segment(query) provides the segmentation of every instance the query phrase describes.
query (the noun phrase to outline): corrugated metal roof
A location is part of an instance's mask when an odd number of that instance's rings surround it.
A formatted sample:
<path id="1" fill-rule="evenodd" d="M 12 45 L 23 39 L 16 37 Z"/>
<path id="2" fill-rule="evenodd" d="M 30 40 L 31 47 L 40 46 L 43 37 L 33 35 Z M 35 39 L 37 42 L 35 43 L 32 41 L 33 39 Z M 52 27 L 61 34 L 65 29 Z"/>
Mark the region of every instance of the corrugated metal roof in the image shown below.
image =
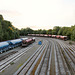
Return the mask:
<path id="1" fill-rule="evenodd" d="M 0 42 L 0 48 L 10 45 L 6 42 Z"/>
<path id="2" fill-rule="evenodd" d="M 23 40 L 20 39 L 17 39 L 9 41 L 13 44 L 19 43 Z"/>

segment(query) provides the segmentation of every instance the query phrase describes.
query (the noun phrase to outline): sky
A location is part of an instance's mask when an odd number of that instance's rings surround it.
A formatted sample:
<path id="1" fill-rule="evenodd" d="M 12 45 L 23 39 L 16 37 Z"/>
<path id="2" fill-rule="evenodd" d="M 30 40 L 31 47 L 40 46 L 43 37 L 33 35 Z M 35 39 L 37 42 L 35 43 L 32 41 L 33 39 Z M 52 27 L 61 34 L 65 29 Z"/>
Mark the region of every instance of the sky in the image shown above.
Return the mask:
<path id="1" fill-rule="evenodd" d="M 13 25 L 18 28 L 20 29 L 23 28 L 29 27 L 35 30 L 40 29 L 51 29 L 55 26 L 62 26 L 60 27 L 67 26 L 69 27 L 75 24 L 75 0 L 0 0 L 0 14 L 2 14 L 5 20 L 11 21 L 12 25 Z"/>

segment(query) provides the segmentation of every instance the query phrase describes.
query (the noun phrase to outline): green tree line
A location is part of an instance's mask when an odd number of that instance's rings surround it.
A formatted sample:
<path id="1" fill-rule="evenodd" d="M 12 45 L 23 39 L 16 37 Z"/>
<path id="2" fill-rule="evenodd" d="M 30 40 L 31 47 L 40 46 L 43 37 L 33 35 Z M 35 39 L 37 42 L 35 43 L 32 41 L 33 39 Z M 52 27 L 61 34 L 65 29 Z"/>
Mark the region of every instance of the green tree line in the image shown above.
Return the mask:
<path id="1" fill-rule="evenodd" d="M 22 28 L 20 31 L 19 29 L 14 27 L 10 21 L 4 20 L 3 16 L 1 14 L 0 17 L 0 41 L 4 41 L 8 40 L 15 39 L 19 38 L 19 36 L 25 36 L 29 34 L 45 34 L 58 35 L 68 36 L 68 39 L 75 41 L 75 25 L 74 25 L 70 27 L 62 27 L 56 26 L 52 29 L 47 30 L 43 29 L 42 31 L 42 29 L 34 30 L 28 27 L 26 28 Z"/>
<path id="2" fill-rule="evenodd" d="M 0 41 L 4 41 L 14 39 L 19 38 L 19 30 L 12 25 L 10 21 L 4 20 L 3 16 L 1 14 L 0 17 Z"/>

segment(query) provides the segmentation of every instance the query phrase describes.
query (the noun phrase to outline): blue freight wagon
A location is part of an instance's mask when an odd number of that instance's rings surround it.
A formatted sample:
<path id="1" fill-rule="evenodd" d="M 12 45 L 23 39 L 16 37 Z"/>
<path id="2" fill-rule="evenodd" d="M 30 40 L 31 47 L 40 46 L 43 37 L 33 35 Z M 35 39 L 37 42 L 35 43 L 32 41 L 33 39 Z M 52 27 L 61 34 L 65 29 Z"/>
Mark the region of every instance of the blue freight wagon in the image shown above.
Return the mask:
<path id="1" fill-rule="evenodd" d="M 0 53 L 4 52 L 2 51 L 8 51 L 6 50 L 12 49 L 18 46 L 22 45 L 22 40 L 25 40 L 29 38 L 21 38 L 21 39 L 9 40 L 4 42 L 0 42 Z"/>
<path id="2" fill-rule="evenodd" d="M 20 39 L 16 39 L 14 40 L 10 40 L 9 44 L 11 47 L 12 48 L 19 46 L 22 44 L 22 40 Z"/>
<path id="3" fill-rule="evenodd" d="M 9 50 L 9 43 L 5 42 L 0 42 L 0 53 L 2 53 L 4 51 Z"/>

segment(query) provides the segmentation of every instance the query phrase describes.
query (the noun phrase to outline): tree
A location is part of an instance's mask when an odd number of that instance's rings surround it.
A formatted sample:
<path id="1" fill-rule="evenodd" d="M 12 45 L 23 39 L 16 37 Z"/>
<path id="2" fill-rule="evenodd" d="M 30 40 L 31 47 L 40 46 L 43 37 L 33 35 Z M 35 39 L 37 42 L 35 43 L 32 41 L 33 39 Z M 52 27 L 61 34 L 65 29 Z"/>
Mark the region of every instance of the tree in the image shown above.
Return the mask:
<path id="1" fill-rule="evenodd" d="M 1 14 L 0 16 L 0 21 L 4 20 L 3 19 L 3 16 Z"/>
<path id="2" fill-rule="evenodd" d="M 33 30 L 33 34 L 37 34 L 38 33 L 37 30 Z"/>
<path id="3" fill-rule="evenodd" d="M 51 34 L 52 36 L 52 29 L 48 29 L 50 30 L 47 30 L 47 34 Z"/>
<path id="4" fill-rule="evenodd" d="M 42 34 L 42 29 L 38 29 L 37 32 L 37 34 Z"/>
<path id="5" fill-rule="evenodd" d="M 71 40 L 75 41 L 75 25 L 73 26 L 71 26 Z"/>
<path id="6" fill-rule="evenodd" d="M 75 29 L 74 29 L 71 36 L 71 40 L 75 41 Z"/>
<path id="7" fill-rule="evenodd" d="M 31 28 L 27 27 L 26 30 L 27 34 L 29 34 L 33 33 L 33 30 Z"/>
<path id="8" fill-rule="evenodd" d="M 14 27 L 11 23 L 10 21 L 4 20 L 2 15 L 0 15 L 0 41 L 8 40 L 13 39 L 14 39 L 14 35 L 12 34 L 16 33 L 15 36 L 16 34 L 15 38 L 19 38 L 19 30 Z"/>
<path id="9" fill-rule="evenodd" d="M 61 27 L 57 26 L 56 25 L 53 29 L 52 34 L 57 35 Z"/>
<path id="10" fill-rule="evenodd" d="M 58 30 L 58 35 L 62 35 L 64 29 L 62 28 L 64 27 L 60 28 L 59 32 Z"/>
<path id="11" fill-rule="evenodd" d="M 4 32 L 6 33 L 3 33 L 3 41 L 9 40 L 10 36 L 9 36 L 8 32 Z"/>
<path id="12" fill-rule="evenodd" d="M 0 40 L 1 42 L 3 37 L 2 34 L 2 26 L 0 21 Z"/>
<path id="13" fill-rule="evenodd" d="M 41 34 L 47 34 L 47 31 L 45 29 L 41 31 Z"/>

